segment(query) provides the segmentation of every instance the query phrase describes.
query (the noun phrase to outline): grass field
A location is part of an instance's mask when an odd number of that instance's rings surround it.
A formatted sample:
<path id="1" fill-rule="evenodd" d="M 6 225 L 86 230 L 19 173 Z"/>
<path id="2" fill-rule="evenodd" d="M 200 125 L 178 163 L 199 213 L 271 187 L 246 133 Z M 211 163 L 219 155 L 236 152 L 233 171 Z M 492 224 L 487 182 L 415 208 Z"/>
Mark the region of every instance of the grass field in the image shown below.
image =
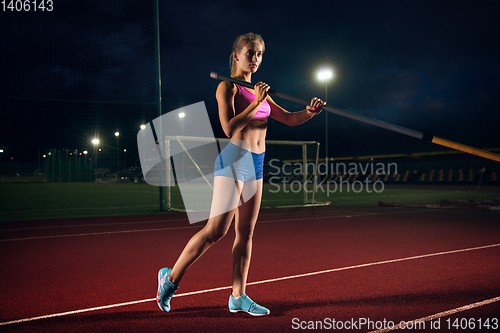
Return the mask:
<path id="1" fill-rule="evenodd" d="M 95 183 L 48 183 L 44 184 L 0 184 L 0 222 L 11 221 L 100 216 L 134 215 L 147 214 L 169 214 L 159 210 L 159 188 L 145 184 Z M 401 186 L 397 187 L 386 186 L 380 193 L 363 191 L 355 193 L 346 189 L 336 191 L 328 194 L 320 191 L 317 196 L 318 201 L 329 201 L 331 205 L 376 205 L 380 201 L 388 203 L 430 203 L 442 200 L 468 199 L 500 197 L 500 188 L 484 188 L 477 192 L 475 187 L 439 187 L 423 186 L 418 188 Z M 299 204 L 303 199 L 303 193 L 294 193 L 289 189 L 282 189 L 278 192 L 276 186 L 264 186 L 262 208 Z M 178 207 L 183 207 L 181 196 L 178 188 L 172 188 L 172 203 Z"/>

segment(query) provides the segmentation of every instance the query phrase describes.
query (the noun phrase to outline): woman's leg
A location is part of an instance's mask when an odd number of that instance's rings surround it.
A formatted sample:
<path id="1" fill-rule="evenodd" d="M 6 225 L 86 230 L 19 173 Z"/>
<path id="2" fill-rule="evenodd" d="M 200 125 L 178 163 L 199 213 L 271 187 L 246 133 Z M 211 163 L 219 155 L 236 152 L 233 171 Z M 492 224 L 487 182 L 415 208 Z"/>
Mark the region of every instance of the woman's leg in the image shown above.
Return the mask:
<path id="1" fill-rule="evenodd" d="M 232 293 L 233 297 L 238 297 L 245 294 L 247 278 L 250 263 L 252 248 L 252 238 L 256 222 L 259 214 L 262 197 L 263 178 L 256 181 L 252 181 L 245 184 L 242 191 L 242 198 L 250 198 L 239 207 L 235 217 L 235 238 L 233 246 L 233 288 Z M 256 194 L 252 196 L 253 192 Z"/>
<path id="2" fill-rule="evenodd" d="M 232 178 L 219 176 L 214 178 L 214 189 L 210 217 L 205 227 L 193 236 L 187 244 L 173 267 L 169 277 L 171 282 L 178 284 L 189 267 L 210 247 L 223 237 L 227 232 L 237 209 L 242 187 L 242 181 L 236 181 Z"/>

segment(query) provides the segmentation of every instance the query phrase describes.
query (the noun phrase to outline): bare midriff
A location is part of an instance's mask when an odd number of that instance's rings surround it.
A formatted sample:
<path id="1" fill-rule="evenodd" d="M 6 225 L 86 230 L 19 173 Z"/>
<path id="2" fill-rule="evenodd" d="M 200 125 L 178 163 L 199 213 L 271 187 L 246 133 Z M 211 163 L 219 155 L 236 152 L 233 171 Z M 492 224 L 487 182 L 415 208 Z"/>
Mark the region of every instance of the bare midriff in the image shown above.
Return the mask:
<path id="1" fill-rule="evenodd" d="M 259 154 L 265 152 L 265 141 L 267 130 L 267 122 L 259 120 L 252 120 L 240 131 L 232 137 L 231 141 L 232 143 L 241 147 L 242 146 L 239 140 L 246 142 L 250 147 L 243 147 L 250 150 L 251 152 Z"/>

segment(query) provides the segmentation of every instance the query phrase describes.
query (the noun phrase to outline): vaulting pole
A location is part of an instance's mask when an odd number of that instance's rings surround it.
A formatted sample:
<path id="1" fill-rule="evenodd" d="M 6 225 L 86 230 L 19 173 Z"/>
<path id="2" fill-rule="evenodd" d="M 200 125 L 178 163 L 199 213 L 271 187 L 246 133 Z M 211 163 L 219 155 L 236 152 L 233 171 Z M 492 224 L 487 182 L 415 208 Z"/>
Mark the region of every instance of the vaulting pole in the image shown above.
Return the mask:
<path id="1" fill-rule="evenodd" d="M 327 105 L 322 108 L 329 112 L 348 118 L 383 128 L 409 136 L 443 146 L 485 158 L 500 162 L 500 155 L 484 150 L 476 148 L 427 134 L 383 121 Z M 271 89 L 269 89 L 268 94 L 305 105 L 309 105 L 311 101 Z M 236 79 L 213 72 L 209 75 L 215 79 L 232 82 L 251 89 L 254 89 L 254 84 Z"/>

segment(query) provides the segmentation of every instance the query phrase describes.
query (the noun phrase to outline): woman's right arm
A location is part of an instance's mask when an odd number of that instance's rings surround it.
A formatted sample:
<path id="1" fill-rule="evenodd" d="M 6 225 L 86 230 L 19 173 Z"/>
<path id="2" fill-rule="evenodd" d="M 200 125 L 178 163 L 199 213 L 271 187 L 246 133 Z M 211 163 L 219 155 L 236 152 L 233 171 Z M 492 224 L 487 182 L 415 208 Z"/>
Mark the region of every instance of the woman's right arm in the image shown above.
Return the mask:
<path id="1" fill-rule="evenodd" d="M 232 138 L 236 133 L 240 131 L 249 123 L 256 112 L 266 99 L 267 93 L 269 86 L 260 83 L 255 86 L 256 98 L 243 112 L 236 116 L 235 117 L 234 103 L 234 99 L 237 89 L 235 85 L 227 81 L 224 81 L 219 84 L 216 94 L 219 108 L 219 116 L 223 130 L 228 138 Z"/>

